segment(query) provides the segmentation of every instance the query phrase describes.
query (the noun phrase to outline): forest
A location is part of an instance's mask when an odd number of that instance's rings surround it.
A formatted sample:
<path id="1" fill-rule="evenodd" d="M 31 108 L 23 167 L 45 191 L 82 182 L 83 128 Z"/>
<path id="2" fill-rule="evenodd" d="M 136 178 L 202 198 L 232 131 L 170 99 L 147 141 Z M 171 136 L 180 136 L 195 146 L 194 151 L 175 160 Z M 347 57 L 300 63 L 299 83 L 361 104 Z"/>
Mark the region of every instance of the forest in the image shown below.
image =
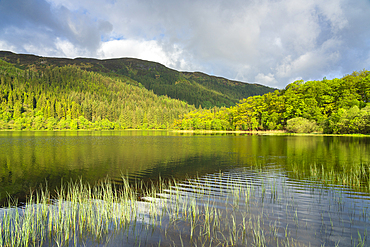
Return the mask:
<path id="1" fill-rule="evenodd" d="M 298 80 L 288 85 L 282 90 L 278 90 L 259 96 L 253 96 L 242 100 L 234 106 L 229 108 L 223 107 L 219 108 L 215 107 L 211 109 L 198 109 L 182 115 L 179 119 L 175 121 L 175 128 L 185 130 L 196 129 L 205 130 L 285 130 L 289 132 L 300 133 L 304 133 L 321 132 L 329 134 L 351 134 L 355 133 L 370 134 L 370 72 L 365 69 L 359 72 L 355 72 L 340 79 L 336 78 L 331 80 L 307 81 Z"/>
<path id="2" fill-rule="evenodd" d="M 238 82 L 211 76 L 202 73 L 178 72 L 156 63 L 134 59 L 112 59 L 108 60 L 43 58 L 31 55 L 19 55 L 7 52 L 0 52 L 10 63 L 0 59 L 0 129 L 28 130 L 127 129 L 166 129 L 173 128 L 183 130 L 245 130 L 250 131 L 281 130 L 297 133 L 307 133 L 318 132 L 330 134 L 351 134 L 355 133 L 370 134 L 370 72 L 366 70 L 354 72 L 339 79 L 308 81 L 299 80 L 289 84 L 283 90 L 276 90 L 258 85 L 245 85 Z"/>
<path id="3" fill-rule="evenodd" d="M 41 69 L 32 68 L 26 69 L 20 69 L 0 59 L 0 129 L 27 130 L 61 130 L 68 129 L 72 130 L 85 129 L 105 130 L 114 129 L 168 129 L 179 115 L 187 113 L 196 108 L 183 101 L 172 99 L 166 96 L 159 96 L 148 90 L 138 83 L 128 79 L 124 80 L 107 77 L 95 72 L 84 71 L 76 66 L 69 65 L 62 67 L 51 66 Z"/>
<path id="4" fill-rule="evenodd" d="M 158 63 L 132 58 L 127 58 L 107 59 L 103 60 L 88 58 L 74 58 L 76 59 L 42 57 L 26 54 L 17 54 L 10 52 L 0 51 L 0 59 L 10 63 L 21 69 L 44 69 L 48 67 L 62 67 L 72 65 L 86 71 L 90 71 L 98 73 L 105 76 L 122 80 L 137 86 L 142 86 L 158 95 L 168 96 L 173 99 L 178 99 L 196 107 L 209 108 L 216 106 L 220 107 L 224 106 L 228 107 L 233 106 L 242 99 L 250 96 L 259 95 L 274 91 L 276 89 L 257 84 L 251 84 L 238 81 L 234 81 L 219 77 L 211 76 L 198 72 L 180 72 Z"/>
<path id="5" fill-rule="evenodd" d="M 142 63 L 128 63 L 121 61 L 123 69 L 116 71 L 139 82 L 148 89 L 159 95 L 166 95 L 172 98 L 183 100 L 198 107 L 207 108 L 211 108 L 215 106 L 220 107 L 224 106 L 227 107 L 233 106 L 241 99 L 274 91 L 275 89 L 257 84 L 251 84 L 228 80 L 220 77 L 211 76 L 198 72 L 180 72 L 172 70 L 160 65 L 146 64 L 144 67 Z"/>

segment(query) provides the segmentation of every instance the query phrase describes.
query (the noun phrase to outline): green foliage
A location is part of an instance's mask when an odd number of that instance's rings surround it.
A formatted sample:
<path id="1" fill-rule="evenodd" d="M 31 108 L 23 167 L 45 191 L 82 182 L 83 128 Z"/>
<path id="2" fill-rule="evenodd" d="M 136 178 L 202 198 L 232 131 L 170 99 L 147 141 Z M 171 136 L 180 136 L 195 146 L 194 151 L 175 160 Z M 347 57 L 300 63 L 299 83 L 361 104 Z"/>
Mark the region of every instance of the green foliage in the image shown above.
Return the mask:
<path id="1" fill-rule="evenodd" d="M 280 91 L 258 85 L 245 84 L 199 73 L 177 72 L 157 63 L 133 59 L 111 59 L 107 60 L 43 58 L 30 55 L 19 55 L 8 52 L 0 52 L 0 56 L 19 67 L 15 67 L 11 64 L 0 60 L 0 129 L 82 129 L 169 128 L 172 122 L 177 129 L 240 130 L 274 130 L 289 129 L 288 120 L 303 118 L 315 123 L 326 133 L 370 133 L 369 126 L 370 72 L 365 70 L 347 75 L 340 79 L 313 81 L 297 81 L 290 84 Z M 196 105 L 199 110 L 183 101 Z M 184 100 L 172 100 L 167 96 Z"/>
<path id="2" fill-rule="evenodd" d="M 274 89 L 261 85 L 244 83 L 236 81 L 232 81 L 222 78 L 211 76 L 201 73 L 179 72 L 157 63 L 130 58 L 101 60 L 84 58 L 73 59 L 59 58 L 48 58 L 29 55 L 16 54 L 9 52 L 0 52 L 0 58 L 23 67 L 40 69 L 52 66 L 62 67 L 66 65 L 73 65 L 83 70 L 96 72 L 114 79 L 118 79 L 123 80 L 127 83 L 135 86 L 144 87 L 158 95 L 168 96 L 174 99 L 179 99 L 197 107 L 209 108 L 235 105 L 239 100 L 255 95 L 261 95 L 273 91 Z"/>
<path id="3" fill-rule="evenodd" d="M 318 127 L 315 121 L 306 119 L 301 117 L 296 117 L 298 118 L 293 118 L 287 121 L 287 124 L 286 129 L 288 132 L 297 133 L 310 133 L 314 132 L 318 130 Z"/>
<path id="4" fill-rule="evenodd" d="M 182 101 L 171 99 L 165 96 L 157 96 L 152 92 L 118 79 L 113 79 L 94 72 L 88 72 L 74 66 L 56 67 L 48 67 L 41 69 L 20 70 L 10 64 L 0 60 L 0 129 L 34 130 L 83 129 L 95 129 L 99 130 L 106 129 L 147 128 L 155 129 L 168 128 L 173 121 L 180 115 L 196 109 Z"/>
<path id="5" fill-rule="evenodd" d="M 321 81 L 297 81 L 288 85 L 283 90 L 265 94 L 261 96 L 253 96 L 246 99 L 240 100 L 238 104 L 229 108 L 216 108 L 209 110 L 200 109 L 183 115 L 179 120 L 175 121 L 175 126 L 179 129 L 207 129 L 207 123 L 217 120 L 223 121 L 222 127 L 228 130 L 276 130 L 285 129 L 290 132 L 307 133 L 323 129 L 324 133 L 338 133 L 342 134 L 357 133 L 370 134 L 370 71 L 363 70 L 359 72 L 355 72 L 340 79 L 327 80 L 325 78 Z"/>
<path id="6" fill-rule="evenodd" d="M 367 106 L 361 109 L 356 105 L 347 110 L 342 108 L 341 108 L 325 121 L 324 126 L 324 130 L 326 133 L 343 134 L 353 134 L 355 133 L 370 134 L 370 105 Z"/>

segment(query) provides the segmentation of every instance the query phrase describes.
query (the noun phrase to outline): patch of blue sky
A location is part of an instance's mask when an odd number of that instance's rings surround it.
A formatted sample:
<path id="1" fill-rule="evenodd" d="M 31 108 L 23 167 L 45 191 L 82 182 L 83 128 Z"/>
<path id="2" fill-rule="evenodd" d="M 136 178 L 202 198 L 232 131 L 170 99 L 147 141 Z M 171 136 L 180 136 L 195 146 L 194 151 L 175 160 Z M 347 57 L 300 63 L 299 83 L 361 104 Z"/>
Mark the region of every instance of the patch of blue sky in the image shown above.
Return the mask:
<path id="1" fill-rule="evenodd" d="M 101 41 L 104 42 L 120 40 L 126 40 L 128 39 L 124 36 L 120 34 L 115 33 L 111 33 L 108 35 L 101 35 L 100 38 Z"/>
<path id="2" fill-rule="evenodd" d="M 114 5 L 118 2 L 115 0 L 107 0 L 108 5 L 109 4 Z"/>
<path id="3" fill-rule="evenodd" d="M 344 72 L 338 71 L 331 71 L 333 72 L 326 73 L 324 77 L 323 78 L 323 79 L 332 80 L 336 78 L 341 78 L 345 76 L 343 73 Z"/>

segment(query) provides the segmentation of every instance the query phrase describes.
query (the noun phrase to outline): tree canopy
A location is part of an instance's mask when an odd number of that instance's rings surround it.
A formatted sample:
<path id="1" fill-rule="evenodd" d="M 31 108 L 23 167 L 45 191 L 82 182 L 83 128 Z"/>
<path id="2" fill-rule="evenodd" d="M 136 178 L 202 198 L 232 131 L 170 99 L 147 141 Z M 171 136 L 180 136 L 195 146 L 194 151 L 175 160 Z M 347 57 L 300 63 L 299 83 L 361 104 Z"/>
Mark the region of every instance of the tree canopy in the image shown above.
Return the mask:
<path id="1" fill-rule="evenodd" d="M 24 70 L 19 69 L 8 63 L 0 60 L 0 129 L 22 129 L 39 130 L 46 129 L 50 130 L 59 129 L 125 129 L 130 128 L 161 129 L 168 128 L 179 115 L 186 113 L 196 108 L 182 101 L 172 99 L 166 96 L 158 96 L 151 91 L 139 86 L 134 86 L 131 82 L 112 78 L 93 72 L 87 72 L 75 66 L 53 67 L 48 67 L 41 69 L 32 68 Z"/>
<path id="2" fill-rule="evenodd" d="M 224 78 L 212 76 L 198 72 L 181 72 L 168 68 L 161 64 L 153 62 L 132 58 L 127 58 L 107 59 L 103 60 L 88 58 L 75 58 L 77 59 L 41 57 L 25 54 L 15 54 L 11 52 L 0 51 L 0 58 L 22 69 L 31 69 L 29 68 L 43 69 L 49 66 L 60 67 L 68 65 L 73 65 L 83 70 L 95 72 L 109 77 L 123 80 L 127 83 L 145 88 L 152 91 L 156 94 L 170 97 L 174 99 L 179 99 L 197 107 L 210 108 L 217 106 L 233 106 L 241 99 L 274 91 L 275 89 L 265 86 L 257 84 L 252 84 L 229 80 Z"/>
<path id="3" fill-rule="evenodd" d="M 296 127 L 298 123 L 307 126 L 311 125 L 310 132 L 314 129 L 322 129 L 324 133 L 359 133 L 370 134 L 370 72 L 366 70 L 362 70 L 343 77 L 330 80 L 325 79 L 318 81 L 296 81 L 288 85 L 282 90 L 269 93 L 259 96 L 254 96 L 241 100 L 234 106 L 227 108 L 199 109 L 182 115 L 181 118 L 175 121 L 175 126 L 179 129 L 203 129 L 226 130 L 278 130 L 287 129 L 288 124 L 291 131 L 298 132 L 308 132 L 301 129 L 303 128 L 293 128 L 293 122 Z"/>

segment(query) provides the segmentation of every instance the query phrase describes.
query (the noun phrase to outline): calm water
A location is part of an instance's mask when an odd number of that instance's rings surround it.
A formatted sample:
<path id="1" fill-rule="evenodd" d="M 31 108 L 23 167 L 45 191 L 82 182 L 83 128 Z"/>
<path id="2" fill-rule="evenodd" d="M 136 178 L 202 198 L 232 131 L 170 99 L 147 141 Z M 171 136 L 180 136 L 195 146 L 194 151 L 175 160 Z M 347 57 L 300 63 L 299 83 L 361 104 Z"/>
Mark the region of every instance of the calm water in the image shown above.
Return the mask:
<path id="1" fill-rule="evenodd" d="M 248 213 L 259 215 L 258 222 L 264 222 L 265 232 L 275 221 L 276 237 L 283 238 L 287 230 L 292 238 L 314 246 L 323 244 L 345 246 L 357 244 L 359 236 L 366 237 L 370 214 L 369 188 L 370 186 L 368 169 L 370 162 L 370 137 L 280 136 L 236 135 L 199 135 L 185 134 L 163 131 L 122 131 L 118 132 L 0 132 L 0 202 L 5 204 L 9 195 L 24 201 L 31 189 L 39 188 L 40 184 L 56 187 L 63 181 L 79 179 L 92 183 L 108 176 L 118 184 L 123 176 L 128 176 L 131 180 L 138 179 L 146 181 L 162 178 L 174 178 L 180 181 L 197 178 L 207 182 L 199 187 L 207 189 L 212 178 L 226 175 L 230 177 L 241 177 L 243 182 L 253 184 L 254 196 L 253 207 Z M 350 176 L 361 165 L 365 171 L 357 184 L 337 185 L 322 175 L 323 171 L 332 171 Z M 222 200 L 217 200 L 219 208 L 227 208 Z M 212 191 L 219 190 L 220 185 L 213 185 Z M 280 201 L 275 199 L 274 194 L 279 194 Z M 190 186 L 178 185 L 181 190 Z M 241 219 L 240 215 L 236 214 L 235 219 Z"/>

